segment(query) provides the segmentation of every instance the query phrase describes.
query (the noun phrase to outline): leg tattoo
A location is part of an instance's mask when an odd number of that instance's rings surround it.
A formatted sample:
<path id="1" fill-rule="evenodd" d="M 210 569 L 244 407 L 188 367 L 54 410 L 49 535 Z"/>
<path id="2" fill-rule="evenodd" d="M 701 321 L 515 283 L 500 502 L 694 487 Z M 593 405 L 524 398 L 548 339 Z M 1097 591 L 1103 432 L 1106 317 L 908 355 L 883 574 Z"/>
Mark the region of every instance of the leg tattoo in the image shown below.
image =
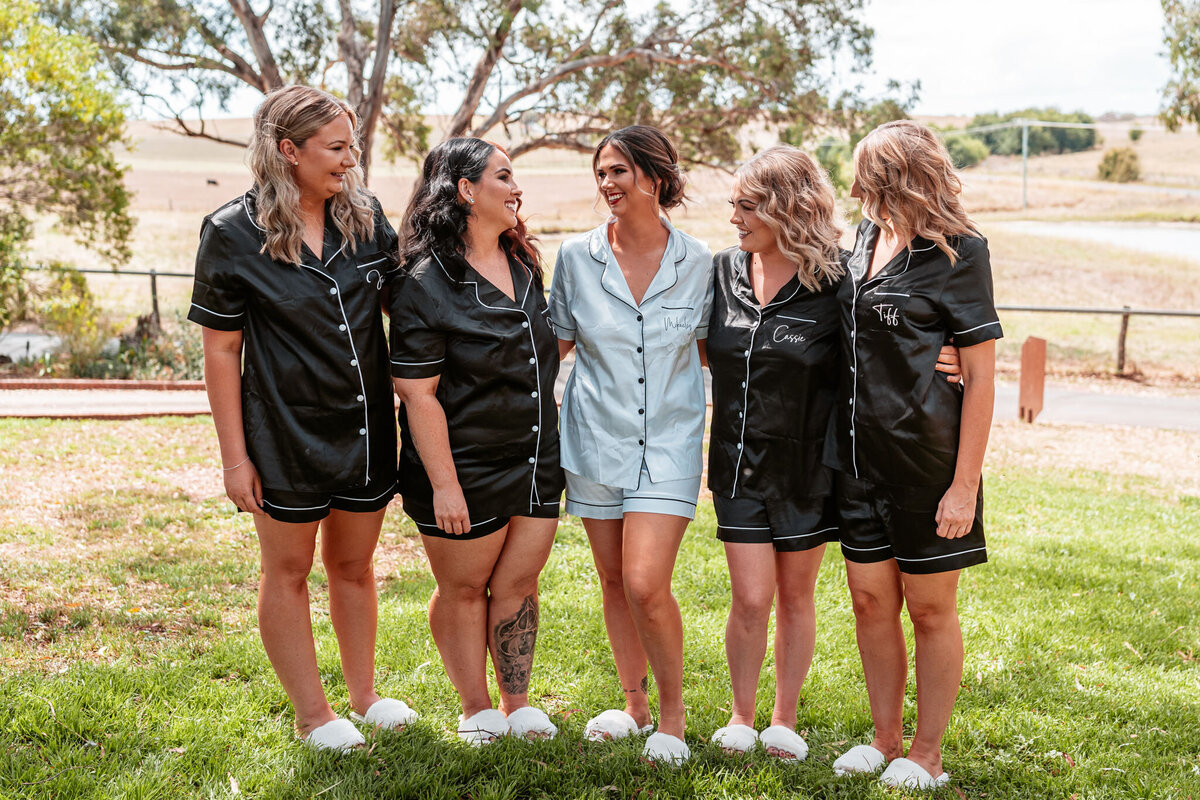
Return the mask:
<path id="1" fill-rule="evenodd" d="M 539 620 L 539 609 L 534 595 L 527 596 L 516 614 L 497 623 L 494 629 L 495 650 L 493 654 L 501 688 L 509 694 L 525 694 L 528 689 Z"/>

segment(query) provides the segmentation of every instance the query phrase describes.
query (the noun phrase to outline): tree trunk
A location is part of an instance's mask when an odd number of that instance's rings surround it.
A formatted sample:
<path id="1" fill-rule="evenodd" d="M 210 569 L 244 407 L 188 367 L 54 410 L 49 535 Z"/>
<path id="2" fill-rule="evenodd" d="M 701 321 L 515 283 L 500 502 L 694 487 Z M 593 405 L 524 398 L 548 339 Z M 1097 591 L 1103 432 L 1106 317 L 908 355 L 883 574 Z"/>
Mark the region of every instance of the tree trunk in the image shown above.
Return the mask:
<path id="1" fill-rule="evenodd" d="M 262 89 L 265 93 L 283 86 L 277 63 L 263 29 L 263 24 L 270 9 L 261 16 L 255 14 L 247 0 L 229 0 L 230 6 L 241 23 L 256 59 L 263 84 Z"/>
<path id="2" fill-rule="evenodd" d="M 395 0 L 381 0 L 380 13 L 376 32 L 374 60 L 366 96 L 357 106 L 362 134 L 362 156 L 361 163 L 365 179 L 369 173 L 374 137 L 384 100 L 384 87 L 391 48 L 393 23 L 396 11 Z"/>
<path id="3" fill-rule="evenodd" d="M 522 0 L 508 0 L 507 6 L 487 48 L 477 64 L 467 88 L 465 96 L 447 131 L 446 138 L 452 138 L 464 135 L 470 129 L 473 116 L 482 98 L 489 77 L 500 55 L 511 30 L 512 25 L 523 4 Z"/>

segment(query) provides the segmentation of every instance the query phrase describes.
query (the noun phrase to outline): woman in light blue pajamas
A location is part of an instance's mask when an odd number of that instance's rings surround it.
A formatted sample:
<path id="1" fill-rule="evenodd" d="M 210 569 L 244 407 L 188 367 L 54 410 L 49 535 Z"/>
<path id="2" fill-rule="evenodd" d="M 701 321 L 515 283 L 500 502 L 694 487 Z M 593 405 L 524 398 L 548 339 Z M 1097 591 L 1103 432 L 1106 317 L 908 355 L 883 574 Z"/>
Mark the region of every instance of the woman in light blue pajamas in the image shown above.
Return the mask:
<path id="1" fill-rule="evenodd" d="M 605 711 L 588 722 L 589 739 L 608 739 L 651 730 L 647 665 L 652 668 L 659 693 L 659 727 L 646 743 L 645 756 L 679 764 L 691 755 L 683 739 L 685 725 L 682 692 L 682 621 L 670 585 L 676 555 L 689 521 L 693 519 L 701 481 L 705 398 L 701 364 L 712 297 L 712 257 L 707 245 L 675 229 L 663 214 L 682 203 L 685 188 L 674 146 L 660 130 L 636 125 L 608 135 L 592 157 L 596 180 L 612 216 L 595 230 L 564 242 L 557 259 L 549 309 L 563 356 L 575 348 L 576 363 L 564 395 L 561 419 L 561 457 L 567 480 L 567 512 L 581 516 L 601 580 L 605 621 L 625 699 L 624 708 Z"/>

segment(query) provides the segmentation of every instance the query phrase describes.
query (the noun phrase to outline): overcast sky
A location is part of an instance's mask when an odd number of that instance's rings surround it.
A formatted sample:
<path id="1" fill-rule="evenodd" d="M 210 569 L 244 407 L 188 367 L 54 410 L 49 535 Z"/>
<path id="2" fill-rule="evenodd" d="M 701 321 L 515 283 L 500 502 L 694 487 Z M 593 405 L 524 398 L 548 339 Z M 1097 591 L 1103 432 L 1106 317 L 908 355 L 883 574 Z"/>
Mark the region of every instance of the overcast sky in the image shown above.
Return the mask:
<path id="1" fill-rule="evenodd" d="M 866 17 L 874 29 L 874 88 L 880 89 L 887 78 L 922 82 L 916 114 L 963 114 L 1014 110 L 1031 106 L 1058 106 L 1062 111 L 1081 110 L 1096 116 L 1109 110 L 1151 115 L 1159 109 L 1159 93 L 1169 74 L 1162 39 L 1163 17 L 1159 0 L 890 0 L 870 0 Z"/>
<path id="2" fill-rule="evenodd" d="M 1030 107 L 1056 106 L 1063 111 L 1082 110 L 1095 116 L 1108 111 L 1154 114 L 1159 109 L 1159 93 L 1169 74 L 1162 42 L 1163 17 L 1159 0 L 868 0 L 867 19 L 875 30 L 873 75 L 866 79 L 865 88 L 872 94 L 882 93 L 888 79 L 921 82 L 920 98 L 913 112 L 922 115 L 968 115 L 990 111 L 1010 111 Z M 205 111 L 212 116 L 248 117 L 262 96 L 248 89 L 237 94 L 228 112 Z M 459 98 L 448 98 L 447 108 L 427 109 L 434 113 L 452 111 Z M 626 0 L 636 8 L 653 0 Z"/>

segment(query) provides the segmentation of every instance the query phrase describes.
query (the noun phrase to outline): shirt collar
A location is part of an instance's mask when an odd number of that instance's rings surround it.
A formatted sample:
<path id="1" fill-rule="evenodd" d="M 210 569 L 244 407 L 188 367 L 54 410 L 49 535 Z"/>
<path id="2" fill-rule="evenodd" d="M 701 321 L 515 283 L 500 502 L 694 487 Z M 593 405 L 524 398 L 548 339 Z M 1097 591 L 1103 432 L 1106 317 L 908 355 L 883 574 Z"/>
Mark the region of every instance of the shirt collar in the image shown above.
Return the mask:
<path id="1" fill-rule="evenodd" d="M 636 309 L 674 286 L 678 281 L 680 263 L 687 257 L 686 243 L 666 218 L 660 215 L 660 223 L 667 229 L 669 237 L 660 266 L 645 293 L 640 304 L 635 302 L 624 277 L 618 269 L 612 269 L 615 258 L 608 239 L 608 228 L 616 219 L 612 216 L 603 224 L 592 231 L 589 240 L 589 251 L 594 260 L 603 265 L 601 284 L 606 292 L 632 308 Z"/>

